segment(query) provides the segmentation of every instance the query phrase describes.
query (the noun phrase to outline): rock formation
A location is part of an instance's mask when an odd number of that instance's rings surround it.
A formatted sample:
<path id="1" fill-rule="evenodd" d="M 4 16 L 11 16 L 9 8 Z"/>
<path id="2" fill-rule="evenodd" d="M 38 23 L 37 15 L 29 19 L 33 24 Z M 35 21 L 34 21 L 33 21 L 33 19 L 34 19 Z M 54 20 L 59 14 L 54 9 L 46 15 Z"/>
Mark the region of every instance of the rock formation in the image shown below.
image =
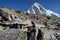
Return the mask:
<path id="1" fill-rule="evenodd" d="M 0 7 L 0 40 L 60 40 L 60 18 L 50 17 L 51 16 L 46 16 L 39 14 L 31 14 L 20 12 L 14 11 L 13 9 L 3 8 Z"/>

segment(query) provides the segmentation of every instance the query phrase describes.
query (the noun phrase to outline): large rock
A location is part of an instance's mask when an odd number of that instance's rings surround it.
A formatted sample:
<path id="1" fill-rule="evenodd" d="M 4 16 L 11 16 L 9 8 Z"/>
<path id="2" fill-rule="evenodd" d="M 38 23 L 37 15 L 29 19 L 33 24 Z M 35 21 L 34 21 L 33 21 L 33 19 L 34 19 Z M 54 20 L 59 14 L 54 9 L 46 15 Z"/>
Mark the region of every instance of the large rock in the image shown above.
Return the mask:
<path id="1" fill-rule="evenodd" d="M 0 40 L 27 40 L 27 36 L 26 32 L 24 32 L 18 29 L 7 29 L 3 31 L 0 31 Z"/>

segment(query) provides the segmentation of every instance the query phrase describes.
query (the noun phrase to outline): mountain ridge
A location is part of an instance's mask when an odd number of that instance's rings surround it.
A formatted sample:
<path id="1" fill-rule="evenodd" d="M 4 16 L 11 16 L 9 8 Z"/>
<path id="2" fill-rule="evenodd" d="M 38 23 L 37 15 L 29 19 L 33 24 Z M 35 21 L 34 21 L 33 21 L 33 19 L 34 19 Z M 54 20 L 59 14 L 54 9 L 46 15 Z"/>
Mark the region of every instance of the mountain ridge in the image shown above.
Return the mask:
<path id="1" fill-rule="evenodd" d="M 50 10 L 45 9 L 42 5 L 36 2 L 35 2 L 30 9 L 27 10 L 28 13 L 39 14 L 41 14 L 47 16 L 53 16 L 60 17 L 60 14 L 54 12 Z"/>

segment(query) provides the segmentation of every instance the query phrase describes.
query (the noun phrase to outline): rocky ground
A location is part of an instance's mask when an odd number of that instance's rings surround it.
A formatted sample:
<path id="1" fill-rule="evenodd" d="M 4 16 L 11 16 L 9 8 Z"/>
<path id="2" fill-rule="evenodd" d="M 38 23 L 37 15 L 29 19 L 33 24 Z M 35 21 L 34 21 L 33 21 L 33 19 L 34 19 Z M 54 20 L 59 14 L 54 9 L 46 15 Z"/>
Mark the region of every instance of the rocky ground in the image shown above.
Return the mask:
<path id="1" fill-rule="evenodd" d="M 60 40 L 60 18 L 55 17 L 51 17 L 38 14 L 32 14 L 24 13 L 20 11 L 16 11 L 12 9 L 4 8 L 0 7 L 0 40 Z"/>

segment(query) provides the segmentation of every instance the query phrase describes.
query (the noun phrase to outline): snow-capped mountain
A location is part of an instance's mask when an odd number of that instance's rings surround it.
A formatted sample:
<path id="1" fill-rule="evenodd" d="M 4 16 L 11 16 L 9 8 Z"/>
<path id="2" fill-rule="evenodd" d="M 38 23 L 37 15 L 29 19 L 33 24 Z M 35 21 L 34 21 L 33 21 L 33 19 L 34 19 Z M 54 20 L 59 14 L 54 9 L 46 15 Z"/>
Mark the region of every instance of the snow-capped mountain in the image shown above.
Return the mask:
<path id="1" fill-rule="evenodd" d="M 38 3 L 34 3 L 31 8 L 27 10 L 28 13 L 39 14 L 41 14 L 47 16 L 51 16 L 60 17 L 60 15 L 59 14 L 54 12 L 50 10 L 45 9 L 42 5 Z"/>

